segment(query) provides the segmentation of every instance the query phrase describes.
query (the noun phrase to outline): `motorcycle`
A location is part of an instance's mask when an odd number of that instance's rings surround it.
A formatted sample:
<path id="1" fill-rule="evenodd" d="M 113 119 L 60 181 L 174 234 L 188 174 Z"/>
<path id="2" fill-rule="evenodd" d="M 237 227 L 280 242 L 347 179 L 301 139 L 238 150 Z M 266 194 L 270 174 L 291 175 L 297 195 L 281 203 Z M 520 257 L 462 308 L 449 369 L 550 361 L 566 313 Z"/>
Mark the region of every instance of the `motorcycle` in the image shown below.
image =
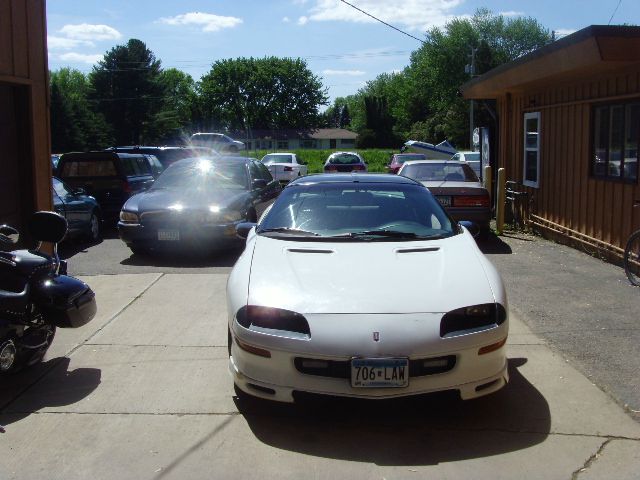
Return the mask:
<path id="1" fill-rule="evenodd" d="M 94 317 L 97 309 L 94 292 L 85 282 L 67 275 L 67 262 L 58 258 L 57 245 L 65 236 L 68 228 L 66 219 L 55 212 L 41 211 L 35 213 L 27 224 L 31 237 L 39 243 L 34 250 L 6 250 L 17 244 L 19 232 L 11 226 L 0 224 L 0 376 L 18 371 L 41 361 L 53 341 L 57 328 L 76 328 L 86 324 Z M 44 241 L 53 244 L 53 256 L 41 251 Z"/>

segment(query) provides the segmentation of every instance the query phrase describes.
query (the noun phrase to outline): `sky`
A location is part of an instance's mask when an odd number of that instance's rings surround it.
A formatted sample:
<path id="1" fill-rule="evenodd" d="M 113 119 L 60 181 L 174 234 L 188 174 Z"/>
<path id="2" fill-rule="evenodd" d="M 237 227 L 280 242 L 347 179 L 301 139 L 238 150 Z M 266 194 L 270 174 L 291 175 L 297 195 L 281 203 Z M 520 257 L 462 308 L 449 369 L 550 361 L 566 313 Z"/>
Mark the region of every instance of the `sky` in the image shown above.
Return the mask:
<path id="1" fill-rule="evenodd" d="M 535 18 L 545 27 L 563 36 L 592 24 L 640 24 L 640 0 L 511 0 L 348 0 L 351 4 L 403 31 L 406 35 L 378 22 L 339 0 L 183 0 L 172 2 L 161 0 L 47 0 L 49 68 L 71 67 L 86 72 L 114 46 L 124 44 L 131 38 L 141 39 L 166 68 L 175 67 L 189 74 L 196 80 L 208 72 L 215 61 L 228 58 L 269 56 L 303 58 L 312 72 L 321 78 L 331 100 L 354 93 L 379 74 L 400 71 L 409 64 L 410 55 L 421 43 L 408 35 L 422 39 L 429 28 L 446 25 L 451 18 L 469 16 L 482 6 L 508 17 L 527 16 Z"/>

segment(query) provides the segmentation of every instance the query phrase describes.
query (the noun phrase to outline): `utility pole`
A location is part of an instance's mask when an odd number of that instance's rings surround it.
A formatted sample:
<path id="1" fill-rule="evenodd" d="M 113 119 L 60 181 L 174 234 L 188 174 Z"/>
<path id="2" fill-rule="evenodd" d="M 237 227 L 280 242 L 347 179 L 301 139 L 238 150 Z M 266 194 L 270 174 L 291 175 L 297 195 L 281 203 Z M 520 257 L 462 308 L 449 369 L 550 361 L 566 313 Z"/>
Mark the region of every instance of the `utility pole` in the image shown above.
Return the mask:
<path id="1" fill-rule="evenodd" d="M 470 101 L 469 124 L 469 140 L 470 138 L 469 150 L 473 150 L 473 143 L 474 105 L 474 101 L 472 98 Z M 473 79 L 475 75 L 475 53 L 477 52 L 477 48 L 471 47 L 471 53 L 470 55 L 471 63 L 465 67 L 465 71 L 470 74 L 471 79 Z"/>

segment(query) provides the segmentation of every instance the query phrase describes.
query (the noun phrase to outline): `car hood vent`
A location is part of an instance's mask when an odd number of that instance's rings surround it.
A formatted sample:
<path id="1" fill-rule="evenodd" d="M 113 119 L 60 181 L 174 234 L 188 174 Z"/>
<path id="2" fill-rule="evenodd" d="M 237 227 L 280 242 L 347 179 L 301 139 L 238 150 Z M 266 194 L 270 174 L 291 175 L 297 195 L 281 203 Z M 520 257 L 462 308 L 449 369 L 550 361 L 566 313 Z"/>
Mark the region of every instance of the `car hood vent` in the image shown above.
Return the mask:
<path id="1" fill-rule="evenodd" d="M 438 247 L 424 247 L 422 248 L 414 248 L 398 249 L 397 248 L 396 253 L 400 254 L 405 253 L 417 253 L 432 252 L 436 252 L 440 250 L 440 248 Z"/>
<path id="2" fill-rule="evenodd" d="M 309 253 L 320 254 L 330 254 L 335 253 L 334 250 L 326 249 L 317 249 L 291 248 L 290 248 L 285 249 L 289 252 L 294 253 L 301 253 L 305 254 Z"/>

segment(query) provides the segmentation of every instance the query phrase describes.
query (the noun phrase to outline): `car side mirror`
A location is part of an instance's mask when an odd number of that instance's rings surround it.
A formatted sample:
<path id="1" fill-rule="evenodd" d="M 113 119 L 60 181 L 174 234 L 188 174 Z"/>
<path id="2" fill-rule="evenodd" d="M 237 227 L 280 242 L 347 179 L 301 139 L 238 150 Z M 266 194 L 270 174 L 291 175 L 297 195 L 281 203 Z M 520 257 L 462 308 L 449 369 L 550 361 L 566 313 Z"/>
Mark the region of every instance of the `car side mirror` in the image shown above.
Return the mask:
<path id="1" fill-rule="evenodd" d="M 236 226 L 236 235 L 242 239 L 246 239 L 248 235 L 252 228 L 256 227 L 257 223 L 249 222 L 242 222 L 237 225 Z"/>
<path id="2" fill-rule="evenodd" d="M 266 180 L 264 179 L 254 179 L 252 183 L 252 188 L 255 190 L 257 190 L 265 188 L 268 184 Z"/>
<path id="3" fill-rule="evenodd" d="M 458 222 L 460 226 L 465 227 L 474 238 L 478 237 L 480 230 L 479 226 L 474 222 L 466 220 L 462 220 Z"/>

